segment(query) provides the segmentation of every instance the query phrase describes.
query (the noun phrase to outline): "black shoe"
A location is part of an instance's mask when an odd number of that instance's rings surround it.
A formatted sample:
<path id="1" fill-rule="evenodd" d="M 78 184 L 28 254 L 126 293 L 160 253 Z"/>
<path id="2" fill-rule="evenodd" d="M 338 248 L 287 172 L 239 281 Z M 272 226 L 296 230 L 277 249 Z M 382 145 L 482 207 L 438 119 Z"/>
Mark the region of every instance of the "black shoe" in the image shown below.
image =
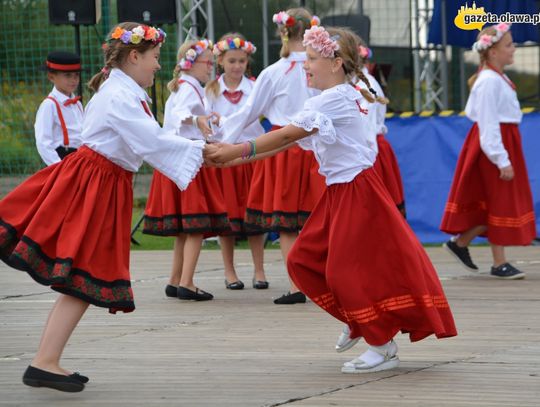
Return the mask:
<path id="1" fill-rule="evenodd" d="M 467 270 L 475 272 L 478 271 L 478 267 L 474 264 L 472 260 L 469 252 L 468 247 L 462 247 L 458 246 L 456 242 L 451 239 L 443 244 L 443 247 L 458 260 L 461 262 L 461 263 Z"/>
<path id="2" fill-rule="evenodd" d="M 255 278 L 253 278 L 252 282 L 253 288 L 258 289 L 268 289 L 269 287 L 269 282 L 267 281 L 255 280 Z"/>
<path id="3" fill-rule="evenodd" d="M 171 297 L 176 298 L 178 297 L 178 287 L 173 286 L 168 284 L 165 288 L 165 293 L 167 297 Z"/>
<path id="4" fill-rule="evenodd" d="M 244 289 L 244 284 L 242 281 L 238 280 L 234 282 L 230 283 L 225 279 L 225 285 L 227 289 L 236 290 L 240 290 Z"/>
<path id="5" fill-rule="evenodd" d="M 82 382 L 70 376 L 52 373 L 30 366 L 27 367 L 22 379 L 23 383 L 32 387 L 45 387 L 66 392 L 80 392 L 86 387 Z"/>
<path id="6" fill-rule="evenodd" d="M 89 379 L 87 376 L 82 375 L 78 372 L 75 372 L 68 376 L 79 381 L 80 382 L 85 384 L 86 383 L 90 380 Z"/>
<path id="7" fill-rule="evenodd" d="M 293 293 L 287 292 L 289 293 L 285 294 L 278 298 L 274 300 L 274 304 L 285 304 L 306 303 L 306 296 L 301 292 L 297 292 Z"/>
<path id="8" fill-rule="evenodd" d="M 517 279 L 521 279 L 525 278 L 525 273 L 517 269 L 507 262 L 497 267 L 492 267 L 491 270 L 490 275 L 495 278 L 512 280 Z"/>
<path id="9" fill-rule="evenodd" d="M 178 294 L 177 298 L 184 300 L 204 301 L 213 300 L 213 295 L 202 290 L 196 287 L 196 292 L 184 287 L 180 286 L 178 288 Z"/>

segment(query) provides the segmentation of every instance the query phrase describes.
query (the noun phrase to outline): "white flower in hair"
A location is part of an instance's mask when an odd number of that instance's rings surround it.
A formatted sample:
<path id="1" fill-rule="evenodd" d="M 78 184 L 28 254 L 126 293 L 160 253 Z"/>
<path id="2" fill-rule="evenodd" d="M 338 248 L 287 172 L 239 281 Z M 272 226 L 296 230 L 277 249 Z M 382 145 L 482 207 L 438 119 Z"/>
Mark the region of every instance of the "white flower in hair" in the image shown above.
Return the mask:
<path id="1" fill-rule="evenodd" d="M 132 28 L 132 33 L 139 36 L 140 37 L 144 38 L 145 32 L 142 26 L 138 26 L 133 29 Z"/>

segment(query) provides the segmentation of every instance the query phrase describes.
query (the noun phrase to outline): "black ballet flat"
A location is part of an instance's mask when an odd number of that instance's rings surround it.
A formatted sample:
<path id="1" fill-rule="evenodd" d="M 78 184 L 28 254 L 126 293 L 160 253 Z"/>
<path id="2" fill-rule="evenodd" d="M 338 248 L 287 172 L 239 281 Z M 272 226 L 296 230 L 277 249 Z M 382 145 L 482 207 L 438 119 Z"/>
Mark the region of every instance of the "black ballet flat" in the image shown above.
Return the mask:
<path id="1" fill-rule="evenodd" d="M 178 294 L 177 298 L 183 300 L 206 301 L 213 299 L 213 295 L 198 288 L 197 287 L 195 292 L 185 287 L 179 286 L 178 289 Z"/>
<path id="2" fill-rule="evenodd" d="M 75 372 L 68 376 L 70 377 L 77 380 L 82 383 L 84 384 L 88 383 L 89 379 L 89 377 L 82 375 L 78 372 Z"/>
<path id="3" fill-rule="evenodd" d="M 167 297 L 170 297 L 177 298 L 178 294 L 178 288 L 175 286 L 168 284 L 165 288 L 165 293 Z"/>
<path id="4" fill-rule="evenodd" d="M 225 285 L 227 289 L 236 290 L 240 290 L 244 289 L 244 283 L 240 280 L 230 283 L 225 279 Z"/>
<path id="5" fill-rule="evenodd" d="M 286 305 L 300 303 L 306 303 L 306 295 L 301 292 L 297 292 L 293 293 L 287 292 L 289 293 L 285 294 L 278 298 L 274 300 L 274 304 L 282 304 Z"/>
<path id="6" fill-rule="evenodd" d="M 22 380 L 24 384 L 33 387 L 45 387 L 65 392 L 80 392 L 86 387 L 81 381 L 71 376 L 57 374 L 46 371 L 30 366 L 29 365 L 23 376 Z"/>
<path id="7" fill-rule="evenodd" d="M 252 281 L 253 288 L 258 289 L 268 289 L 269 287 L 269 282 L 267 281 L 255 280 L 255 277 Z"/>

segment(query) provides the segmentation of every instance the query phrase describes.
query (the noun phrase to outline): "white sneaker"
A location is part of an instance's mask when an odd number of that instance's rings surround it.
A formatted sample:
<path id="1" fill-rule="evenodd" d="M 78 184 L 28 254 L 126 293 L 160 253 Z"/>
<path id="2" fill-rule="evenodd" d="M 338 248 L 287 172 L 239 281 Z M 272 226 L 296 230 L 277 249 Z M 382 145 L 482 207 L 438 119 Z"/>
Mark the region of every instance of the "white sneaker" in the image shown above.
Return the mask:
<path id="1" fill-rule="evenodd" d="M 387 370 L 395 368 L 399 365 L 399 359 L 397 355 L 397 344 L 392 340 L 384 345 L 379 347 L 369 346 L 368 350 L 358 357 L 344 364 L 341 370 L 342 373 L 369 373 Z"/>
<path id="2" fill-rule="evenodd" d="M 335 347 L 336 352 L 340 353 L 348 350 L 354 346 L 359 340 L 361 337 L 354 338 L 354 339 L 350 338 L 350 329 L 348 325 L 345 325 L 342 332 L 339 336 Z"/>

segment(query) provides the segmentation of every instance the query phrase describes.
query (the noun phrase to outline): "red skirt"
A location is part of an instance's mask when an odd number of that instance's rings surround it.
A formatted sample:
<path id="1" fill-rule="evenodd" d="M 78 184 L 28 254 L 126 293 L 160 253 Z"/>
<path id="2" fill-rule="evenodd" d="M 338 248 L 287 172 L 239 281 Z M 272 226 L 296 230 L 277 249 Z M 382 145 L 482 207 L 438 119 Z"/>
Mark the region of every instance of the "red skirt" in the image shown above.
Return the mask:
<path id="1" fill-rule="evenodd" d="M 217 176 L 222 188 L 222 192 L 224 200 L 232 235 L 241 235 L 246 234 L 244 223 L 244 219 L 246 211 L 248 197 L 253 174 L 253 164 L 250 163 L 231 167 L 217 169 Z"/>
<path id="2" fill-rule="evenodd" d="M 225 204 L 216 168 L 202 167 L 185 191 L 181 191 L 175 183 L 158 171 L 154 172 L 144 216 L 144 226 L 143 233 L 160 236 L 175 236 L 181 233 L 201 233 L 206 237 L 230 232 L 230 228 Z"/>
<path id="3" fill-rule="evenodd" d="M 372 168 L 361 172 L 353 181 L 329 186 L 308 220 L 290 252 L 287 264 L 290 276 L 299 289 L 311 298 L 313 302 L 335 317 L 350 326 L 352 337 L 363 336 L 370 345 L 382 345 L 394 337 L 398 332 L 409 333 L 410 341 L 418 341 L 434 333 L 439 339 L 457 335 L 452 314 L 435 270 L 427 254 L 406 222 L 399 212 L 380 178 Z"/>
<path id="4" fill-rule="evenodd" d="M 133 311 L 135 307 L 130 281 L 129 265 L 130 233 L 132 210 L 132 173 L 123 169 L 87 147 L 83 147 L 57 164 L 45 168 L 29 178 L 0 201 L 0 257 L 10 266 L 28 272 L 36 281 L 64 294 L 74 296 L 97 306 L 108 308 L 111 313 Z"/>
<path id="5" fill-rule="evenodd" d="M 476 122 L 468 134 L 459 157 L 450 193 L 441 224 L 441 231 L 451 234 L 460 234 L 476 226 L 487 225 L 486 236 L 490 243 L 503 246 L 514 245 L 529 245 L 536 235 L 535 215 L 533 208 L 533 201 L 518 126 L 514 124 L 501 124 L 502 140 L 515 174 L 511 181 L 501 181 L 499 168 L 490 161 L 480 148 L 479 131 Z"/>
<path id="6" fill-rule="evenodd" d="M 389 142 L 385 138 L 383 134 L 377 135 L 378 155 L 373 167 L 382 179 L 383 183 L 387 188 L 393 201 L 403 215 L 404 217 L 406 214 L 403 187 L 399 166 L 394 152 Z"/>
<path id="7" fill-rule="evenodd" d="M 252 182 L 248 198 L 245 222 L 246 230 L 252 232 L 282 231 L 287 232 L 295 232 L 301 230 L 310 214 L 326 188 L 324 177 L 318 173 L 319 166 L 312 152 L 303 150 L 297 145 L 276 155 L 255 163 Z M 279 129 L 275 125 L 272 130 Z"/>

